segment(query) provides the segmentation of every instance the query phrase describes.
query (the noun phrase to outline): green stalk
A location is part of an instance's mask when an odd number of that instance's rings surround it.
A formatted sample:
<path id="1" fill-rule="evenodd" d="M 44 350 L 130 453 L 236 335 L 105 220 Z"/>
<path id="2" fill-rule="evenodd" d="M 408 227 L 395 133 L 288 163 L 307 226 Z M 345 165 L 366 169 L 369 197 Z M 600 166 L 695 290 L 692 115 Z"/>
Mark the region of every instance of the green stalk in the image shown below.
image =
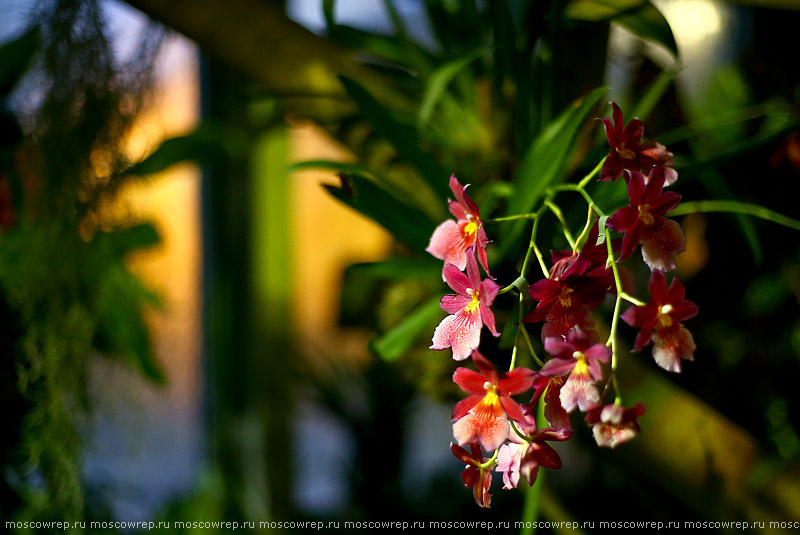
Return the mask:
<path id="1" fill-rule="evenodd" d="M 620 306 L 623 294 L 621 281 L 613 252 L 610 231 L 607 227 L 604 229 L 608 253 L 608 260 L 611 264 L 617 293 L 609 336 L 606 345 L 611 347 L 612 352 L 611 373 L 611 378 L 615 391 L 615 403 L 621 403 L 621 395 L 616 374 L 618 361 L 617 354 L 616 332 L 620 313 Z"/>
<path id="2" fill-rule="evenodd" d="M 576 245 L 576 242 L 569 229 L 566 222 L 562 212 L 560 208 L 550 200 L 546 200 L 545 204 L 556 217 L 559 221 L 561 225 L 563 233 L 570 247 L 574 250 Z"/>
<path id="3" fill-rule="evenodd" d="M 589 174 L 588 174 L 578 183 L 578 187 L 583 188 L 588 184 L 595 175 L 599 173 L 602 167 L 605 162 L 606 158 L 605 156 L 592 170 Z"/>
<path id="4" fill-rule="evenodd" d="M 540 466 L 535 483 L 527 489 L 523 506 L 521 535 L 531 535 L 535 532 L 534 525 L 538 517 L 541 498 L 541 492 L 544 482 L 544 471 Z M 537 411 L 537 427 L 542 428 L 546 427 L 547 423 L 544 415 L 545 401 L 545 395 L 542 395 L 539 401 Z"/>

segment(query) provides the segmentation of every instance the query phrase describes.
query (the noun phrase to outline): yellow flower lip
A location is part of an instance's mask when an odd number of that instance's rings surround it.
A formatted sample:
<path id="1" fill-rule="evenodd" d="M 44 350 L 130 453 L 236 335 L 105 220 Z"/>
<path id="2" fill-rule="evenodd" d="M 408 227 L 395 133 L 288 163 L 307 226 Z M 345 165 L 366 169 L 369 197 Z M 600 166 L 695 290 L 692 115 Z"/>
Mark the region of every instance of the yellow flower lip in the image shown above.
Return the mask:
<path id="1" fill-rule="evenodd" d="M 673 306 L 669 304 L 666 304 L 659 307 L 658 310 L 657 320 L 659 327 L 666 328 L 671 327 L 673 323 L 673 318 L 669 315 L 673 310 Z"/>
<path id="2" fill-rule="evenodd" d="M 559 304 L 564 308 L 570 307 L 572 303 L 572 299 L 570 295 L 574 290 L 566 286 L 562 291 L 558 298 L 559 300 Z"/>
<path id="3" fill-rule="evenodd" d="M 478 225 L 474 220 L 470 219 L 470 221 L 463 227 L 463 231 L 466 236 L 470 237 L 476 233 L 478 229 Z"/>
<path id="4" fill-rule="evenodd" d="M 468 313 L 473 313 L 480 305 L 479 292 L 471 289 L 467 290 L 468 295 L 471 295 L 471 301 L 464 307 L 464 311 Z"/>
<path id="5" fill-rule="evenodd" d="M 576 351 L 576 353 L 580 353 L 579 357 L 577 357 L 577 362 L 574 368 L 574 374 L 579 375 L 586 375 L 588 371 L 589 367 L 586 358 L 584 354 Z"/>
<path id="6" fill-rule="evenodd" d="M 625 148 L 625 144 L 624 142 L 619 145 L 616 150 L 622 158 L 627 159 L 634 159 L 636 155 L 634 151 L 630 149 Z"/>
<path id="7" fill-rule="evenodd" d="M 650 214 L 648 210 L 650 205 L 648 204 L 643 204 L 638 207 L 639 217 L 641 222 L 647 225 L 652 225 L 654 222 L 654 215 Z"/>
<path id="8" fill-rule="evenodd" d="M 486 381 L 483 386 L 486 391 L 486 394 L 481 402 L 484 407 L 496 407 L 499 403 L 499 399 L 498 390 L 496 386 L 489 381 Z"/>

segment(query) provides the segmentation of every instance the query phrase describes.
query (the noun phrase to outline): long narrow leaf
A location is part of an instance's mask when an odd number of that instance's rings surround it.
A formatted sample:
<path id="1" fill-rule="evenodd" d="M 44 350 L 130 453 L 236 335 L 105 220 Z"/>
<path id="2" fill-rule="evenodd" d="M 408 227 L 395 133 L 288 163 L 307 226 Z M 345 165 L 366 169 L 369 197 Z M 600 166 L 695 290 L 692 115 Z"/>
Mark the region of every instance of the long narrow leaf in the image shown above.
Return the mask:
<path id="1" fill-rule="evenodd" d="M 349 96 L 354 100 L 365 119 L 370 123 L 377 133 L 391 143 L 400 157 L 406 161 L 418 171 L 425 181 L 443 200 L 447 198 L 449 193 L 448 180 L 449 174 L 442 169 L 433 157 L 420 148 L 413 134 L 409 128 L 395 120 L 390 111 L 377 101 L 369 92 L 356 82 L 346 77 L 339 77 Z"/>
<path id="2" fill-rule="evenodd" d="M 401 257 L 397 257 L 378 262 L 352 264 L 347 268 L 348 272 L 361 277 L 371 277 L 376 279 L 393 280 L 407 280 L 411 279 L 436 281 L 441 279 L 442 269 L 442 262 L 428 255 L 424 260 Z"/>
<path id="3" fill-rule="evenodd" d="M 577 133 L 590 111 L 607 92 L 607 88 L 598 88 L 577 103 L 571 106 L 545 127 L 532 143 L 514 179 L 515 194 L 511 197 L 506 214 L 511 215 L 530 212 L 545 193 L 546 189 L 559 179 L 568 161 Z M 501 251 L 502 256 L 516 246 L 516 241 L 524 226 L 524 221 L 514 225 L 504 241 L 504 247 Z"/>
<path id="4" fill-rule="evenodd" d="M 374 173 L 358 164 L 352 163 L 339 162 L 328 160 L 307 160 L 309 161 L 298 162 L 291 165 L 287 168 L 287 172 L 299 171 L 309 169 L 331 169 L 342 173 L 362 175 L 374 178 L 380 181 L 380 178 Z"/>
<path id="5" fill-rule="evenodd" d="M 734 200 L 735 195 L 718 170 L 714 167 L 705 167 L 697 176 L 706 189 L 715 197 L 727 200 Z M 742 214 L 733 214 L 737 221 L 739 227 L 752 252 L 756 264 L 760 264 L 763 259 L 763 250 L 759 238 L 752 220 L 746 217 Z"/>
<path id="6" fill-rule="evenodd" d="M 567 7 L 565 11 L 566 17 L 577 20 L 596 21 L 613 21 L 620 24 L 639 36 L 662 44 L 677 57 L 678 52 L 673 33 L 667 21 L 659 10 L 648 0 L 573 0 Z"/>
<path id="7" fill-rule="evenodd" d="M 427 245 L 435 227 L 423 212 L 398 200 L 388 192 L 362 176 L 356 175 L 342 175 L 342 187 L 324 185 L 328 192 L 344 203 L 368 217 L 385 228 L 399 240 L 415 250 L 422 251 Z"/>
<path id="8" fill-rule="evenodd" d="M 0 95 L 5 95 L 11 92 L 11 91 L 22 76 L 27 70 L 39 46 L 40 32 L 38 26 L 31 29 L 16 39 L 12 41 L 4 43 L 0 47 Z"/>
<path id="9" fill-rule="evenodd" d="M 655 107 L 673 82 L 680 71 L 678 67 L 671 67 L 664 70 L 649 87 L 633 109 L 630 115 L 633 117 L 637 117 L 644 122 Z"/>
<path id="10" fill-rule="evenodd" d="M 770 102 L 728 111 L 699 119 L 659 135 L 659 141 L 667 145 L 695 136 L 702 135 L 717 129 L 764 117 L 784 118 L 788 120 L 793 115 L 793 108 L 791 104 Z"/>
<path id="11" fill-rule="evenodd" d="M 246 147 L 247 141 L 239 131 L 223 130 L 217 126 L 209 124 L 203 124 L 193 132 L 186 135 L 172 138 L 163 141 L 159 147 L 143 160 L 134 164 L 124 171 L 124 175 L 146 175 L 160 172 L 178 163 L 186 161 L 195 161 L 201 164 L 211 164 L 225 161 L 233 154 L 238 154 Z"/>
<path id="12" fill-rule="evenodd" d="M 400 323 L 378 338 L 372 340 L 369 344 L 371 351 L 383 359 L 389 361 L 395 360 L 403 355 L 415 343 L 415 339 L 422 330 L 433 323 L 442 312 L 439 303 L 440 299 L 437 297 L 426 302 L 416 309 Z"/>
<path id="13" fill-rule="evenodd" d="M 749 215 L 800 231 L 800 221 L 783 215 L 767 208 L 762 206 L 744 202 L 725 200 L 705 200 L 703 201 L 692 201 L 682 203 L 669 214 L 674 216 L 696 213 L 731 213 Z"/>
<path id="14" fill-rule="evenodd" d="M 426 83 L 418 115 L 418 125 L 423 126 L 427 124 L 431 117 L 435 108 L 451 81 L 465 68 L 474 61 L 489 52 L 489 48 L 482 48 L 462 57 L 449 62 L 436 69 Z"/>
<path id="15" fill-rule="evenodd" d="M 697 160 L 686 166 L 688 168 L 714 166 L 724 162 L 737 159 L 778 139 L 787 133 L 795 130 L 800 127 L 800 121 L 796 120 L 789 120 L 783 124 L 767 129 L 749 138 L 725 148 L 723 151 Z"/>

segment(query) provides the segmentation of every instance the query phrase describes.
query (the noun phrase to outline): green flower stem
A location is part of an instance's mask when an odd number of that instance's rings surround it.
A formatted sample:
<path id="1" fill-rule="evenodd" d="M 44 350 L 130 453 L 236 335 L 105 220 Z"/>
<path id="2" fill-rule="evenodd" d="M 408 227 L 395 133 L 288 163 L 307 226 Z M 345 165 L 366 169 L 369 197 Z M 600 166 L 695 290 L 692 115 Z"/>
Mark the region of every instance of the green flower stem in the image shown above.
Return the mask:
<path id="1" fill-rule="evenodd" d="M 646 303 L 624 292 L 623 292 L 619 294 L 619 297 L 637 306 L 645 306 Z"/>
<path id="2" fill-rule="evenodd" d="M 556 217 L 559 221 L 561 225 L 563 233 L 570 247 L 574 250 L 576 246 L 576 242 L 569 229 L 566 222 L 562 212 L 560 208 L 550 200 L 546 200 L 545 204 Z"/>
<path id="3" fill-rule="evenodd" d="M 594 212 L 591 204 L 588 208 L 587 220 L 585 225 L 581 233 L 576 240 L 573 246 L 573 253 L 577 252 L 577 249 L 581 241 L 584 237 L 589 231 L 594 220 L 593 216 Z"/>
<path id="4" fill-rule="evenodd" d="M 531 442 L 531 438 L 520 431 L 514 422 L 515 421 L 509 420 L 512 429 L 517 436 L 521 439 L 527 442 Z"/>
<path id="5" fill-rule="evenodd" d="M 537 355 L 533 347 L 527 331 L 524 326 L 520 318 L 520 328 L 524 338 L 526 342 L 527 347 L 531 355 L 535 361 L 540 367 L 540 368 L 544 366 L 543 362 Z"/>
<path id="6" fill-rule="evenodd" d="M 548 206 L 544 205 L 536 213 L 536 218 L 533 225 L 528 250 L 525 257 L 520 275 L 524 278 L 527 271 L 528 263 L 530 259 L 531 252 L 534 252 L 540 265 L 542 272 L 546 278 L 549 278 L 549 272 L 546 266 L 541 252 L 536 243 L 536 236 L 541 215 Z"/>
<path id="7" fill-rule="evenodd" d="M 599 173 L 606 159 L 606 156 L 595 166 L 596 167 L 578 183 L 578 187 L 582 189 L 590 182 L 595 175 Z"/>
<path id="8" fill-rule="evenodd" d="M 509 372 L 515 368 L 516 362 L 516 357 L 518 350 L 517 344 L 517 340 L 519 335 L 519 329 L 515 334 L 514 339 L 511 357 L 511 360 L 509 366 Z M 521 302 L 523 297 L 520 293 L 520 301 Z M 520 303 L 521 308 L 522 304 Z"/>
<path id="9" fill-rule="evenodd" d="M 526 253 L 520 275 L 516 280 L 509 285 L 499 290 L 497 294 L 504 294 L 516 287 L 519 292 L 523 294 L 522 283 L 528 284 L 525 276 L 531 253 L 535 253 L 538 259 L 545 277 L 549 276 L 548 272 L 541 253 L 538 248 L 535 241 L 539 221 L 543 213 L 547 206 L 543 205 L 538 211 L 534 213 L 511 216 L 494 220 L 495 221 L 518 219 L 530 219 L 534 221 L 533 225 L 528 249 Z"/>
<path id="10" fill-rule="evenodd" d="M 519 214 L 508 216 L 496 218 L 488 219 L 490 218 L 483 219 L 484 222 L 489 223 L 499 223 L 503 222 L 520 220 L 525 219 L 530 220 L 534 220 L 537 218 L 537 214 L 533 213 L 528 213 L 524 214 Z"/>
<path id="11" fill-rule="evenodd" d="M 617 341 L 616 333 L 620 312 L 620 308 L 623 292 L 619 273 L 613 252 L 610 231 L 607 227 L 604 230 L 608 253 L 608 262 L 611 264 L 615 282 L 617 295 L 612 320 L 609 336 L 606 345 L 610 347 L 612 351 L 611 374 L 610 379 L 613 385 L 615 392 L 615 403 L 621 403 L 621 395 L 616 375 L 618 361 L 617 356 Z"/>
<path id="12" fill-rule="evenodd" d="M 591 197 L 580 184 L 562 184 L 553 187 L 550 191 L 554 192 L 567 191 L 573 191 L 582 195 L 588 204 L 600 217 L 604 217 L 605 213 L 596 205 Z"/>
<path id="13" fill-rule="evenodd" d="M 499 448 L 494 451 L 494 452 L 493 456 L 489 459 L 483 463 L 478 464 L 477 467 L 482 470 L 493 467 L 495 463 L 499 453 Z"/>
<path id="14" fill-rule="evenodd" d="M 754 216 L 796 230 L 800 230 L 800 221 L 788 217 L 761 206 L 743 202 L 724 200 L 705 200 L 703 201 L 696 201 L 684 202 L 674 209 L 670 214 L 672 216 L 684 215 L 694 213 L 711 213 L 715 212 L 744 214 Z"/>
<path id="15" fill-rule="evenodd" d="M 529 535 L 534 533 L 534 522 L 538 519 L 541 491 L 544 481 L 545 470 L 539 469 L 537 478 L 533 485 L 527 489 L 524 501 L 522 516 L 523 527 L 521 531 L 521 535 Z M 544 417 L 545 395 L 542 395 L 539 401 L 537 412 L 537 428 L 544 428 L 547 424 Z"/>
<path id="16" fill-rule="evenodd" d="M 509 285 L 499 290 L 497 294 L 502 294 L 506 293 L 515 287 L 521 294 L 524 290 L 522 285 L 527 283 L 526 279 L 522 276 L 519 276 L 516 280 Z"/>

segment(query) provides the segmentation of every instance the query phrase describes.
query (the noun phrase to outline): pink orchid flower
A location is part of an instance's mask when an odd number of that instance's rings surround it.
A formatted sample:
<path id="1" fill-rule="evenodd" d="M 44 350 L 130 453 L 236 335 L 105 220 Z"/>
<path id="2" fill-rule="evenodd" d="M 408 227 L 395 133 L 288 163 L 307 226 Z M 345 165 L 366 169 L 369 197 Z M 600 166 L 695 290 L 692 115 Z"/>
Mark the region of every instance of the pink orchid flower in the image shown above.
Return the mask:
<path id="1" fill-rule="evenodd" d="M 481 220 L 478 207 L 466 193 L 467 186 L 462 186 L 454 175 L 450 177 L 450 186 L 456 200 L 449 202 L 449 210 L 457 221 L 447 220 L 438 226 L 431 237 L 429 245 L 425 250 L 438 259 L 444 260 L 445 266 L 452 263 L 462 272 L 465 268 L 470 247 L 475 247 L 471 254 L 477 254 L 480 263 L 486 273 L 490 278 L 486 249 L 488 242 Z"/>
<path id="2" fill-rule="evenodd" d="M 435 331 L 430 349 L 441 350 L 452 347 L 454 360 L 465 360 L 479 345 L 482 326 L 486 325 L 494 336 L 500 336 L 495 327 L 495 319 L 490 307 L 494 300 L 500 287 L 490 279 L 481 281 L 477 263 L 473 254 L 468 254 L 466 276 L 455 264 L 447 264 L 444 269 L 445 282 L 457 293 L 445 295 L 441 300 L 440 307 L 451 315 L 444 318 Z"/>
<path id="3" fill-rule="evenodd" d="M 602 343 L 596 343 L 596 334 L 592 331 L 585 331 L 577 326 L 570 330 L 565 340 L 561 337 L 550 337 L 545 339 L 545 350 L 554 357 L 544 364 L 540 375 L 555 377 L 569 375 L 560 392 L 560 399 L 563 407 L 567 412 L 571 412 L 577 407 L 582 411 L 587 411 L 599 402 L 600 396 L 595 383 L 603 378 L 600 363 L 609 361 L 611 357 L 611 349 Z"/>
<path id="4" fill-rule="evenodd" d="M 598 446 L 613 448 L 634 438 L 640 430 L 637 419 L 645 413 L 645 407 L 641 402 L 637 402 L 636 406 L 632 408 L 625 408 L 618 404 L 599 405 L 589 411 L 586 416 L 586 422 L 591 425 L 594 437 Z"/>
<path id="5" fill-rule="evenodd" d="M 498 374 L 493 365 L 476 350 L 472 355 L 473 360 L 478 368 L 479 372 L 463 367 L 456 369 L 452 380 L 471 395 L 457 403 L 452 413 L 454 438 L 462 445 L 477 441 L 488 451 L 495 450 L 505 441 L 509 434 L 509 419 L 522 423 L 527 420 L 522 408 L 511 396 L 529 390 L 533 382 L 535 372 L 526 368 L 517 368 L 506 373 Z"/>

